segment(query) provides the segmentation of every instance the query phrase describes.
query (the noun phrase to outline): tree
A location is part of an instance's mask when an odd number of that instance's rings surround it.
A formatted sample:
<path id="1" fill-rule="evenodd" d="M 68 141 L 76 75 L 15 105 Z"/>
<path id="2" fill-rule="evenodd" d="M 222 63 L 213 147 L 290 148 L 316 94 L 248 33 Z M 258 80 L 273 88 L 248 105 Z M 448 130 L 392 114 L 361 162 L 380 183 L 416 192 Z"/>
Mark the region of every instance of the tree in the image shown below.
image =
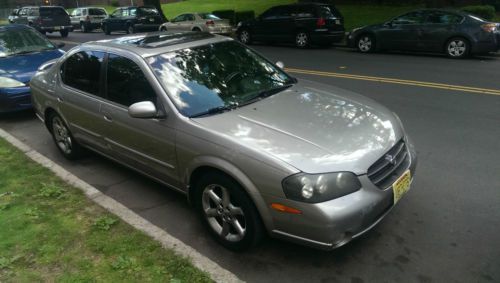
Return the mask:
<path id="1" fill-rule="evenodd" d="M 162 10 L 162 9 L 161 5 L 160 0 L 145 0 L 143 1 L 145 6 L 152 6 L 156 8 L 159 12 L 161 17 L 162 17 L 163 21 L 166 21 L 167 19 Z"/>

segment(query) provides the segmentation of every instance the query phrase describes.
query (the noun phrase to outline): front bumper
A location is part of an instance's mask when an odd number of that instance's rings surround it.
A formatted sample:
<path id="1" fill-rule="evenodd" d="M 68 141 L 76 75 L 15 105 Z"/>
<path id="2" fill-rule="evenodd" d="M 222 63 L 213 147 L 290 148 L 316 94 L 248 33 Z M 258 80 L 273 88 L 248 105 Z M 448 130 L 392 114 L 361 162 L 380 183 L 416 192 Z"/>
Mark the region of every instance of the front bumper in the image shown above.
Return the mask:
<path id="1" fill-rule="evenodd" d="M 5 113 L 19 111 L 32 108 L 31 100 L 30 87 L 24 86 L 25 87 L 7 88 L 0 88 L 0 113 Z"/>
<path id="2" fill-rule="evenodd" d="M 272 236 L 297 243 L 325 250 L 332 250 L 345 244 L 367 232 L 383 219 L 394 206 L 392 186 L 383 190 L 375 186 L 366 175 L 358 176 L 363 187 L 358 191 L 340 198 L 317 204 L 308 204 L 272 196 L 267 196 L 267 202 L 272 203 L 280 203 L 301 210 L 303 214 L 288 214 L 272 210 L 271 212 L 274 226 L 271 232 Z M 408 167 L 413 179 L 417 163 L 416 153 L 410 141 L 406 140 L 410 160 Z"/>

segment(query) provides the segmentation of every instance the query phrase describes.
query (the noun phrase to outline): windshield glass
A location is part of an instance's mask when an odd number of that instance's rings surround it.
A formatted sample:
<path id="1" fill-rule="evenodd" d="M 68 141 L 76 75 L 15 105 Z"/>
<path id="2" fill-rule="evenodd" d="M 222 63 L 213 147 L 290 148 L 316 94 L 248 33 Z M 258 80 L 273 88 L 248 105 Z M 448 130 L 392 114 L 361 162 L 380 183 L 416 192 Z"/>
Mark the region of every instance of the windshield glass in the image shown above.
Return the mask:
<path id="1" fill-rule="evenodd" d="M 261 97 L 263 93 L 271 95 L 273 90 L 279 90 L 293 83 L 294 79 L 251 50 L 234 41 L 228 41 L 175 51 L 151 57 L 148 61 L 158 79 L 162 84 L 181 113 L 188 117 L 200 116 L 213 110 L 250 103 Z"/>
<path id="2" fill-rule="evenodd" d="M 37 32 L 31 29 L 13 29 L 0 32 L 0 57 L 4 57 L 11 56 L 18 54 L 22 54 L 41 51 L 56 48 L 53 44 Z"/>

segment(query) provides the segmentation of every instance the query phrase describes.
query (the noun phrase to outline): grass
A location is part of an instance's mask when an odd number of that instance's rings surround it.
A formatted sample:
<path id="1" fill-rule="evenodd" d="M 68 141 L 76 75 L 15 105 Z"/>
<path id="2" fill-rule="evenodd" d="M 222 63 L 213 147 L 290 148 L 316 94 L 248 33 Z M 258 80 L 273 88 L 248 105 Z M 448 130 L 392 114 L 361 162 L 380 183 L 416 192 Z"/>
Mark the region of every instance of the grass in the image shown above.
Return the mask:
<path id="1" fill-rule="evenodd" d="M 95 282 L 210 282 L 210 277 L 195 268 L 188 260 L 178 256 L 173 251 L 164 249 L 155 241 L 88 200 L 80 191 L 68 185 L 45 168 L 31 161 L 11 145 L 0 139 L 0 207 L 0 282 Z"/>

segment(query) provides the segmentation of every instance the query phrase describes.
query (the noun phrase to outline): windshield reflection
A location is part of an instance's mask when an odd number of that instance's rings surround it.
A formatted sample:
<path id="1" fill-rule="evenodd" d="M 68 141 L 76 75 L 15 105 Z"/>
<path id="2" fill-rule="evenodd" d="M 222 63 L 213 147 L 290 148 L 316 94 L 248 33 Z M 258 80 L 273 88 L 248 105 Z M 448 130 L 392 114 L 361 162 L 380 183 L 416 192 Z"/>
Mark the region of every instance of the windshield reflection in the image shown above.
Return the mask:
<path id="1" fill-rule="evenodd" d="M 189 48 L 159 55 L 150 58 L 148 62 L 153 69 L 155 74 L 181 113 L 186 116 L 191 117 L 198 116 L 211 110 L 226 106 L 243 104 L 250 101 L 263 92 L 285 86 L 293 82 L 292 78 L 260 56 L 249 49 L 234 41 L 226 41 L 193 48 Z"/>
<path id="2" fill-rule="evenodd" d="M 14 55 L 19 54 L 24 54 L 46 50 L 55 49 L 55 46 L 49 41 L 43 37 L 37 32 L 33 30 L 29 29 L 13 29 L 0 32 L 0 58 Z"/>

